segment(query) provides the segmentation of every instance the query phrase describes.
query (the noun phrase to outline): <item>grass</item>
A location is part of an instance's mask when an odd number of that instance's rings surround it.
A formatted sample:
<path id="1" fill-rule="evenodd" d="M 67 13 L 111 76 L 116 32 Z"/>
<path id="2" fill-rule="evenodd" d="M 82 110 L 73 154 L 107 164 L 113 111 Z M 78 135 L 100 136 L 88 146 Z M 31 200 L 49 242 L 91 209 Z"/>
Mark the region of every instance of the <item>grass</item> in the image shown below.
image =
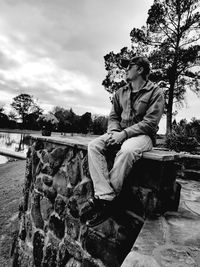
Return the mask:
<path id="1" fill-rule="evenodd" d="M 25 164 L 26 164 L 25 160 L 19 160 L 0 165 L 0 204 L 1 202 L 0 209 L 0 266 L 10 266 L 10 250 L 12 243 L 13 235 L 18 228 L 18 208 L 20 199 L 22 196 L 22 188 L 24 180 L 25 174 Z"/>

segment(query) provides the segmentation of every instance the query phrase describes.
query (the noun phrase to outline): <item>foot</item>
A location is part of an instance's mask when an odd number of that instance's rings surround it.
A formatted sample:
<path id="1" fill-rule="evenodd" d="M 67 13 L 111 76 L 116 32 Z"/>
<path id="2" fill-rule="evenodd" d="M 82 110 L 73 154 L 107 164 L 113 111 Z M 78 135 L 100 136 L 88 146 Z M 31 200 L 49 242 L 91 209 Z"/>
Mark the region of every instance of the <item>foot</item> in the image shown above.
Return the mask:
<path id="1" fill-rule="evenodd" d="M 97 203 L 97 198 L 93 197 L 92 197 L 88 199 L 87 200 L 82 207 L 80 211 L 80 218 L 82 222 L 86 222 L 88 219 L 92 218 L 92 217 L 95 212 L 97 204 L 96 201 Z"/>
<path id="2" fill-rule="evenodd" d="M 98 197 L 91 197 L 93 198 L 89 198 L 82 208 L 80 212 L 80 218 L 83 223 L 87 222 L 87 225 L 92 226 L 94 226 L 101 223 L 102 221 L 106 220 L 109 216 L 109 215 L 113 201 L 109 201 L 97 198 Z"/>
<path id="3" fill-rule="evenodd" d="M 90 227 L 93 227 L 98 225 L 106 220 L 110 217 L 111 209 L 113 202 L 114 201 L 101 200 L 103 199 L 98 199 L 96 202 L 96 206 L 94 211 L 91 217 L 86 220 L 86 225 Z"/>

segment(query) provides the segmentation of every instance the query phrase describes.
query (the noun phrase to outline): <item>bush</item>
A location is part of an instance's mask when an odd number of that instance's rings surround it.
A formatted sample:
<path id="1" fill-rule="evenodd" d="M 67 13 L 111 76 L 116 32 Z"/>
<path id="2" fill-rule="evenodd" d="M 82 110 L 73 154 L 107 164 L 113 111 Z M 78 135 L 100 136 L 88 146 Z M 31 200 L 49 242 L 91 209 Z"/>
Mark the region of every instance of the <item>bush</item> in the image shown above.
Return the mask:
<path id="1" fill-rule="evenodd" d="M 191 119 L 193 120 L 189 123 L 188 124 L 186 120 L 181 120 L 178 124 L 174 121 L 172 128 L 172 133 L 167 135 L 166 140 L 166 147 L 170 149 L 172 149 L 178 152 L 183 151 L 189 152 L 192 153 L 196 153 L 199 145 L 199 141 L 200 121 L 195 119 Z"/>

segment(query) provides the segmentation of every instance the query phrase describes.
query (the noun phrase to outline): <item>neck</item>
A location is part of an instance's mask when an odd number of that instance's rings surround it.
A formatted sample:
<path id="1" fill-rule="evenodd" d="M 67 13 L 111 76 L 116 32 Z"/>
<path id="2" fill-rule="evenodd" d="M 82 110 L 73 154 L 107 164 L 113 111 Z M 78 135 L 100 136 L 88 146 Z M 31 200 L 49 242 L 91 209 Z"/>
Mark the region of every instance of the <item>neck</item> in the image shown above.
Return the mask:
<path id="1" fill-rule="evenodd" d="M 138 91 L 143 87 L 146 82 L 147 81 L 142 78 L 142 77 L 138 77 L 137 79 L 131 82 L 131 85 L 134 91 Z"/>

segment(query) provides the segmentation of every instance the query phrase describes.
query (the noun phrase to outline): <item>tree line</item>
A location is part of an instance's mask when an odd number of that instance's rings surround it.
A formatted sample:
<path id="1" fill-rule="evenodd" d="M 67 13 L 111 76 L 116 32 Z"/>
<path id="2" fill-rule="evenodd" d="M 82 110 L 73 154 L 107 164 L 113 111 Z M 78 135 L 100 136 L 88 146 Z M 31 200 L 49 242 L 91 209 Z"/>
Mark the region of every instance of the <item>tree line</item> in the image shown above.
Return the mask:
<path id="1" fill-rule="evenodd" d="M 28 94 L 21 94 L 13 98 L 11 105 L 12 109 L 7 115 L 3 107 L 0 108 L 0 128 L 20 129 L 37 130 L 41 130 L 42 126 L 42 122 L 40 119 L 44 114 L 44 110 L 39 106 L 33 96 L 31 96 Z M 93 114 L 87 112 L 80 116 L 75 113 L 72 109 L 73 108 L 67 109 L 57 106 L 52 109 L 52 111 L 48 114 L 54 115 L 56 119 L 57 123 L 52 125 L 51 130 L 66 133 L 81 133 L 85 134 L 90 133 L 99 135 L 105 133 L 107 128 L 107 124 L 108 118 L 105 116 Z"/>

